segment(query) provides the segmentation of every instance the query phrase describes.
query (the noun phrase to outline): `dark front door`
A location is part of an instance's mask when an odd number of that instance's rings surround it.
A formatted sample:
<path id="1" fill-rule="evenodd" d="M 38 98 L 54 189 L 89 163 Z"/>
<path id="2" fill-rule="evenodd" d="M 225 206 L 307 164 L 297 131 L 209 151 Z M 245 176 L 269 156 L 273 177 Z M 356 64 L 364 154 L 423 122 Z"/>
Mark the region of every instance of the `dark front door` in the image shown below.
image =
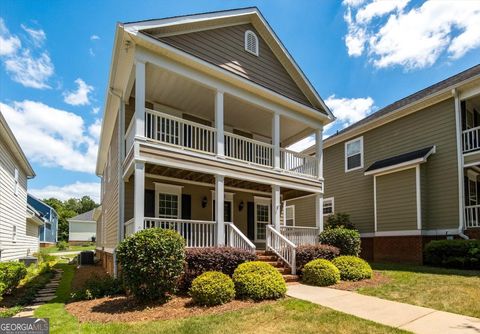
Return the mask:
<path id="1" fill-rule="evenodd" d="M 224 222 L 232 222 L 232 202 L 229 202 L 225 201 L 224 204 Z M 215 207 L 215 199 L 213 202 L 213 220 L 214 222 L 216 218 Z"/>

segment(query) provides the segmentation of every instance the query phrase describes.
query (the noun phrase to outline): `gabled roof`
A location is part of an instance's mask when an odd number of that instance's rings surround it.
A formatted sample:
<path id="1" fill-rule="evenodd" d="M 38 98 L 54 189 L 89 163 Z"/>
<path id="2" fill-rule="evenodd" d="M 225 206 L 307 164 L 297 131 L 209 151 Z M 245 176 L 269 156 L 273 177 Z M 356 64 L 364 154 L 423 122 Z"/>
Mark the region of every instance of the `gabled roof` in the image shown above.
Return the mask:
<path id="1" fill-rule="evenodd" d="M 22 167 L 26 173 L 27 178 L 31 178 L 35 177 L 35 173 L 14 135 L 7 123 L 0 109 L 0 138 L 10 149 L 19 163 L 23 166 Z"/>
<path id="2" fill-rule="evenodd" d="M 89 211 L 78 215 L 68 219 L 66 219 L 70 222 L 95 222 L 94 215 L 95 209 L 93 209 Z"/>
<path id="3" fill-rule="evenodd" d="M 422 163 L 426 162 L 427 158 L 435 151 L 435 146 L 430 146 L 428 147 L 394 156 L 384 159 L 375 162 L 371 165 L 365 170 L 365 175 L 376 174 L 385 171 L 393 169 L 410 165 Z"/>

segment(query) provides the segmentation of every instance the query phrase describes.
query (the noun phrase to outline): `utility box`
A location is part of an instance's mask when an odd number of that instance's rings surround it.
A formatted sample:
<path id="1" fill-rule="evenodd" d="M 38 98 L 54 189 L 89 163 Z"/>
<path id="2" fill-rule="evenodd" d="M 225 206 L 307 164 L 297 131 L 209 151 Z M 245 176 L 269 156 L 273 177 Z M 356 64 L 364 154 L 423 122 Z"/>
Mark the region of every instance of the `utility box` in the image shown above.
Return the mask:
<path id="1" fill-rule="evenodd" d="M 32 256 L 27 256 L 19 259 L 19 263 L 20 262 L 24 263 L 26 267 L 28 267 L 32 264 L 37 264 L 38 260 L 36 257 Z"/>
<path id="2" fill-rule="evenodd" d="M 94 252 L 92 251 L 82 251 L 78 256 L 78 264 L 81 265 L 94 265 Z"/>

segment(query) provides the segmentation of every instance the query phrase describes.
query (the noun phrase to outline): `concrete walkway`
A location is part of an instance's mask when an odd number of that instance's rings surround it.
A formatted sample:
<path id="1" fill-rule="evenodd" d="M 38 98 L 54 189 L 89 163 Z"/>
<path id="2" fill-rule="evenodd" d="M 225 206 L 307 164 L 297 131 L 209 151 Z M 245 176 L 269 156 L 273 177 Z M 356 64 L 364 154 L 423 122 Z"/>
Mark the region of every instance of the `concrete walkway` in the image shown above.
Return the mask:
<path id="1" fill-rule="evenodd" d="M 480 334 L 480 319 L 426 308 L 382 299 L 376 297 L 366 296 L 353 292 L 321 287 L 316 287 L 298 284 L 288 286 L 287 295 L 296 298 L 308 301 L 345 313 L 386 325 L 421 334 L 457 333 L 468 334 Z"/>
<path id="2" fill-rule="evenodd" d="M 64 256 L 80 254 L 81 251 L 63 251 L 59 252 L 53 252 L 48 255 L 57 256 Z"/>

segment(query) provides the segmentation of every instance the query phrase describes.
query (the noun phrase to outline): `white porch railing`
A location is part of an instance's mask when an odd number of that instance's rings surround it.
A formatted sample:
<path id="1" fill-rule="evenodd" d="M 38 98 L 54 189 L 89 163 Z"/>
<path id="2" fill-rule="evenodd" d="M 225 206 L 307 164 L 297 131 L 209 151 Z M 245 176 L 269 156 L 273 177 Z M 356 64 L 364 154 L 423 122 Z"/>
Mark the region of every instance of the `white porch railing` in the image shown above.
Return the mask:
<path id="1" fill-rule="evenodd" d="M 186 120 L 150 109 L 146 109 L 145 122 L 145 132 L 146 137 L 160 142 L 178 146 L 192 150 L 207 153 L 215 153 L 216 129 L 208 126 Z"/>
<path id="2" fill-rule="evenodd" d="M 285 226 L 280 226 L 280 233 L 297 246 L 304 245 L 308 245 L 317 244 L 318 242 L 319 229 L 315 227 L 307 227 Z"/>
<path id="3" fill-rule="evenodd" d="M 124 223 L 124 236 L 127 237 L 131 235 L 135 232 L 134 218 L 133 218 Z"/>
<path id="4" fill-rule="evenodd" d="M 254 140 L 241 136 L 230 133 L 225 133 L 225 156 L 233 159 L 268 167 L 273 167 L 273 145 Z"/>
<path id="5" fill-rule="evenodd" d="M 232 223 L 225 223 L 226 243 L 228 246 L 236 248 L 244 249 L 253 253 L 256 251 L 256 247 L 238 228 Z"/>
<path id="6" fill-rule="evenodd" d="M 266 225 L 266 251 L 270 250 L 274 253 L 286 263 L 291 269 L 292 274 L 295 275 L 296 273 L 296 247 L 294 243 L 289 240 L 275 229 L 272 225 Z"/>
<path id="7" fill-rule="evenodd" d="M 135 133 L 134 128 L 135 119 L 132 119 L 126 131 L 125 138 L 125 154 L 126 156 L 132 147 L 134 142 Z"/>
<path id="8" fill-rule="evenodd" d="M 144 228 L 151 228 L 156 227 L 166 229 L 171 229 L 177 231 L 186 241 L 186 247 L 211 247 L 215 246 L 216 223 L 212 221 L 186 220 L 176 219 L 154 218 L 144 218 Z"/>
<path id="9" fill-rule="evenodd" d="M 471 129 L 465 130 L 463 132 L 463 153 L 468 152 L 480 149 L 480 127 L 476 127 Z"/>
<path id="10" fill-rule="evenodd" d="M 475 205 L 471 206 L 466 206 L 465 209 L 465 227 L 468 228 L 473 228 L 480 227 L 480 205 Z"/>
<path id="11" fill-rule="evenodd" d="M 313 177 L 318 177 L 318 159 L 315 157 L 297 152 L 281 148 L 280 151 L 280 165 L 281 169 L 293 174 L 295 174 Z"/>

